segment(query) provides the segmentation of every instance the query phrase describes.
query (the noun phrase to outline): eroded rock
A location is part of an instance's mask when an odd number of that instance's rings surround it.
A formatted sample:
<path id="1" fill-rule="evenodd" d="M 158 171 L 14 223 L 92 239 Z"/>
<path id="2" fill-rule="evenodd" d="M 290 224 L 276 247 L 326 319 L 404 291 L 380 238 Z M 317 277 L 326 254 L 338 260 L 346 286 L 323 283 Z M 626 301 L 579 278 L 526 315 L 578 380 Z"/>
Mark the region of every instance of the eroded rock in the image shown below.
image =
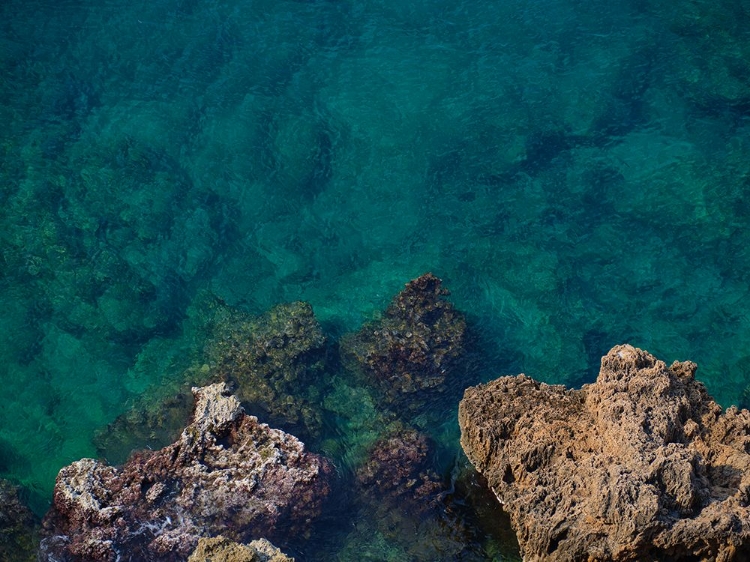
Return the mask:
<path id="1" fill-rule="evenodd" d="M 432 274 L 428 273 L 407 283 L 405 289 L 394 298 L 380 320 L 366 324 L 358 333 L 343 337 L 341 344 L 342 357 L 349 367 L 363 373 L 365 379 L 376 388 L 386 405 L 414 411 L 419 410 L 433 398 L 446 390 L 446 381 L 451 369 L 464 350 L 466 323 L 462 314 L 454 309 L 453 304 L 443 298 L 450 293 L 441 286 L 441 280 Z"/>
<path id="2" fill-rule="evenodd" d="M 675 560 L 750 560 L 750 411 L 731 408 L 724 413 L 694 376 L 696 364 L 676 361 L 671 367 L 644 351 L 628 346 L 616 346 L 604 357 L 597 382 L 576 391 L 540 383 L 525 376 L 507 377 L 467 389 L 459 409 L 462 448 L 510 515 L 525 560 L 596 561 Z"/>
<path id="3" fill-rule="evenodd" d="M 289 557 L 267 540 L 263 539 L 255 540 L 246 545 L 234 542 L 222 536 L 212 538 L 201 538 L 195 550 L 188 558 L 188 562 L 294 562 L 294 558 Z"/>
<path id="4" fill-rule="evenodd" d="M 41 560 L 116 560 L 125 553 L 132 559 L 168 561 L 184 560 L 194 549 L 200 537 L 222 535 L 239 542 L 245 542 L 255 536 L 274 536 L 282 525 L 285 533 L 302 532 L 319 513 L 324 499 L 328 494 L 332 467 L 326 459 L 306 451 L 303 443 L 293 436 L 272 428 L 245 413 L 224 382 L 194 390 L 196 404 L 192 423 L 185 428 L 177 442 L 159 451 L 143 451 L 135 454 L 120 469 L 92 459 L 83 459 L 63 468 L 58 475 L 54 492 L 54 506 L 46 519 Z"/>

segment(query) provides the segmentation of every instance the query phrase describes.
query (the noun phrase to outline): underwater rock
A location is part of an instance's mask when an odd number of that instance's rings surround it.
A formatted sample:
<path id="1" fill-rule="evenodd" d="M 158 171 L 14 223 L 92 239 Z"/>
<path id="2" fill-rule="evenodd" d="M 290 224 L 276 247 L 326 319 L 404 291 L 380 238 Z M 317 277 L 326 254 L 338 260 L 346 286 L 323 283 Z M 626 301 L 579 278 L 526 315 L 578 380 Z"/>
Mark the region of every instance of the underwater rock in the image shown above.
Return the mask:
<path id="1" fill-rule="evenodd" d="M 323 501 L 329 493 L 332 465 L 324 458 L 306 451 L 304 444 L 295 437 L 258 422 L 257 418 L 245 414 L 238 400 L 230 394 L 225 382 L 194 390 L 196 403 L 192 423 L 185 428 L 177 442 L 159 451 L 142 451 L 135 454 L 119 469 L 92 459 L 82 459 L 62 469 L 56 480 L 53 509 L 45 517 L 41 560 L 115 560 L 125 552 L 132 559 L 168 561 L 185 559 L 195 547 L 200 537 L 222 534 L 232 540 L 243 542 L 255 536 L 274 536 L 281 533 L 288 534 L 303 532 L 321 510 Z"/>
<path id="2" fill-rule="evenodd" d="M 247 545 L 234 542 L 222 536 L 212 538 L 200 538 L 194 552 L 188 557 L 188 562 L 294 562 L 294 558 L 288 557 L 266 539 L 254 540 Z"/>
<path id="3" fill-rule="evenodd" d="M 174 394 L 159 400 L 157 404 L 138 404 L 117 418 L 105 428 L 98 431 L 93 440 L 98 455 L 113 464 L 124 463 L 133 450 L 145 447 L 152 449 L 164 446 L 174 441 L 188 422 L 193 408 L 194 399 L 188 388 L 181 388 Z"/>
<path id="4" fill-rule="evenodd" d="M 362 373 L 370 384 L 376 386 L 386 404 L 414 411 L 419 410 L 447 388 L 446 380 L 456 360 L 464 351 L 466 323 L 462 314 L 454 309 L 453 304 L 443 298 L 450 293 L 441 286 L 441 280 L 432 274 L 428 273 L 407 283 L 405 289 L 394 298 L 380 320 L 366 324 L 359 332 L 342 338 L 341 345 L 342 358 L 349 368 Z"/>
<path id="5" fill-rule="evenodd" d="M 343 558 L 375 560 L 395 559 L 414 560 L 461 560 L 467 562 L 487 560 L 480 546 L 480 538 L 473 527 L 466 524 L 461 512 L 464 501 L 451 492 L 452 484 L 438 475 L 433 468 L 435 447 L 426 435 L 397 421 L 386 433 L 371 446 L 367 459 L 356 471 L 357 498 L 360 503 L 360 513 L 366 514 L 366 519 L 357 521 L 346 543 L 354 552 L 344 554 Z M 371 552 L 378 538 L 388 545 L 389 554 L 381 553 L 366 557 L 355 552 Z"/>
<path id="6" fill-rule="evenodd" d="M 20 497 L 18 488 L 7 481 L 0 479 L 0 560 L 7 562 L 30 562 L 36 559 L 36 526 L 37 522 L 31 511 L 23 502 Z"/>
<path id="7" fill-rule="evenodd" d="M 675 362 L 669 367 L 646 352 L 626 345 L 613 348 L 603 359 L 597 382 L 575 390 L 539 383 L 523 375 L 508 377 L 467 389 L 459 408 L 462 447 L 511 517 L 525 561 L 546 560 L 568 561 L 700 560 L 750 560 L 750 411 L 731 408 L 723 412 L 693 375 L 697 367 L 693 362 Z"/>
<path id="8" fill-rule="evenodd" d="M 173 442 L 185 426 L 192 410 L 193 398 L 189 388 L 221 381 L 229 382 L 247 411 L 265 422 L 301 437 L 309 444 L 318 436 L 321 425 L 320 389 L 325 353 L 325 338 L 309 304 L 302 302 L 281 304 L 257 317 L 230 307 L 210 297 L 205 307 L 204 331 L 212 333 L 208 339 L 196 344 L 204 355 L 181 374 L 179 382 L 150 389 L 126 412 L 96 433 L 94 441 L 98 454 L 112 463 L 123 463 L 134 448 L 160 448 Z"/>
<path id="9" fill-rule="evenodd" d="M 325 337 L 309 302 L 292 302 L 278 305 L 259 317 L 254 317 L 242 312 L 228 310 L 224 319 L 217 322 L 215 340 L 208 346 L 207 355 L 212 367 L 213 379 L 231 382 L 237 386 L 236 395 L 251 411 L 270 423 L 312 436 L 317 436 L 321 427 L 319 387 L 325 356 Z"/>
<path id="10" fill-rule="evenodd" d="M 356 476 L 357 482 L 364 494 L 377 502 L 381 502 L 388 498 L 408 501 L 415 511 L 423 511 L 438 504 L 438 496 L 444 489 L 437 474 L 428 467 L 430 447 L 427 437 L 414 429 L 399 426 L 373 444 L 366 461 L 357 471 Z M 401 503 L 402 509 L 406 505 Z"/>

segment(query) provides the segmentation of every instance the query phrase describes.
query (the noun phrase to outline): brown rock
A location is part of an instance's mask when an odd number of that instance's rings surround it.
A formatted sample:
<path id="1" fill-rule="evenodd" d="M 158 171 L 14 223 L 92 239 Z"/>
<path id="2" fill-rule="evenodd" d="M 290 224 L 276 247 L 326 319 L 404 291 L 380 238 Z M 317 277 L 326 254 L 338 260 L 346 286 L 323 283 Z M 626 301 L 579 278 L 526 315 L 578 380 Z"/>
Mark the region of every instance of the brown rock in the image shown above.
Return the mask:
<path id="1" fill-rule="evenodd" d="M 367 461 L 357 470 L 356 478 L 364 496 L 374 503 L 381 504 L 390 502 L 397 503 L 400 509 L 416 512 L 421 512 L 437 507 L 439 494 L 445 491 L 437 475 L 429 466 L 430 444 L 426 436 L 411 428 L 397 426 L 382 438 L 375 442 L 369 453 Z"/>
<path id="2" fill-rule="evenodd" d="M 731 408 L 724 413 L 694 377 L 696 364 L 675 362 L 670 368 L 648 353 L 630 346 L 617 346 L 604 357 L 597 382 L 576 391 L 540 383 L 525 376 L 507 377 L 467 389 L 459 409 L 462 447 L 509 514 L 526 561 L 545 560 L 573 561 L 698 560 L 750 560 L 750 411 Z"/>
<path id="3" fill-rule="evenodd" d="M 258 535 L 273 536 L 280 525 L 286 533 L 302 532 L 321 510 L 323 500 L 328 494 L 332 467 L 326 459 L 307 452 L 302 441 L 259 422 L 256 417 L 245 415 L 236 397 L 230 395 L 224 382 L 195 390 L 196 403 L 193 421 L 185 429 L 177 442 L 161 450 L 137 453 L 120 469 L 92 459 L 78 461 L 60 470 L 54 492 L 54 506 L 46 518 L 41 560 L 115 560 L 125 552 L 132 559 L 173 561 L 184 560 L 195 547 L 200 537 L 222 534 L 241 542 Z"/>
<path id="4" fill-rule="evenodd" d="M 348 367 L 363 374 L 368 383 L 376 387 L 385 404 L 409 410 L 419 410 L 433 398 L 446 390 L 446 380 L 451 369 L 464 350 L 466 323 L 462 314 L 454 309 L 452 304 L 443 298 L 450 293 L 441 286 L 441 280 L 432 274 L 428 273 L 407 283 L 405 289 L 395 297 L 379 321 L 366 324 L 358 333 L 343 337 L 341 344 L 342 356 Z"/>
<path id="5" fill-rule="evenodd" d="M 195 550 L 188 558 L 188 562 L 294 562 L 294 558 L 288 557 L 266 539 L 261 539 L 253 541 L 247 545 L 234 542 L 222 536 L 212 538 L 201 538 Z"/>

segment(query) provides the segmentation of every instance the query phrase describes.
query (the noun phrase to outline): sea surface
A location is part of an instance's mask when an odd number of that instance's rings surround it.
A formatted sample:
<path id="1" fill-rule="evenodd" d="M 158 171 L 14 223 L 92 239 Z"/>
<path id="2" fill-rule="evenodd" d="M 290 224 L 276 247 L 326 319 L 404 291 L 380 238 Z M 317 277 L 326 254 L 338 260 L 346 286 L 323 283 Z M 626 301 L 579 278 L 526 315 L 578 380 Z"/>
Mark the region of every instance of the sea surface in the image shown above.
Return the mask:
<path id="1" fill-rule="evenodd" d="M 0 475 L 23 485 L 36 513 L 47 511 L 57 470 L 76 459 L 98 456 L 92 438 L 145 395 L 176 380 L 200 353 L 199 299 L 211 298 L 256 315 L 281 302 L 309 301 L 331 342 L 373 318 L 408 281 L 429 270 L 442 279 L 455 306 L 465 313 L 480 350 L 466 383 L 521 372 L 544 381 L 577 386 L 595 380 L 601 356 L 618 343 L 632 343 L 668 362 L 689 359 L 699 364 L 698 377 L 723 406 L 746 405 L 750 374 L 750 3 L 746 0 L 496 0 L 256 0 L 4 0 L 0 10 Z M 339 531 L 338 539 L 310 537 L 309 558 L 427 561 L 428 555 L 389 546 L 382 534 Z M 461 462 L 455 408 L 440 413 L 442 423 L 432 428 L 446 473 Z M 487 536 L 486 560 L 514 560 L 512 540 Z M 346 441 L 347 425 L 335 428 Z"/>

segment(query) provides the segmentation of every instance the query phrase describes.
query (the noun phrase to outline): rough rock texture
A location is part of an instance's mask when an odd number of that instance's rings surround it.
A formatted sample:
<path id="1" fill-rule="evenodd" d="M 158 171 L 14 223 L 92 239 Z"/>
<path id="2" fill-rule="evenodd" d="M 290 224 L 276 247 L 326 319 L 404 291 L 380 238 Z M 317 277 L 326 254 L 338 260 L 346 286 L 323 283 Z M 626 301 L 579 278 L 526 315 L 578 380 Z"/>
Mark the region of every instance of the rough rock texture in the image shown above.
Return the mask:
<path id="1" fill-rule="evenodd" d="M 4 480 L 0 480 L 0 559 L 4 562 L 30 562 L 36 559 L 36 546 L 37 541 L 36 528 L 37 522 L 29 508 L 20 500 L 18 488 Z"/>
<path id="2" fill-rule="evenodd" d="M 418 411 L 437 394 L 446 390 L 446 379 L 451 368 L 464 349 L 466 324 L 462 315 L 443 297 L 450 293 L 441 286 L 441 280 L 429 273 L 407 283 L 404 290 L 395 297 L 380 320 L 367 324 L 357 333 L 343 338 L 341 344 L 342 357 L 349 367 L 363 372 L 368 381 L 377 388 L 386 404 Z"/>
<path id="3" fill-rule="evenodd" d="M 274 536 L 277 532 L 291 533 L 302 532 L 320 511 L 323 499 L 328 495 L 332 467 L 325 458 L 306 452 L 302 442 L 292 436 L 271 428 L 243 412 L 238 400 L 229 394 L 226 384 L 220 383 L 194 390 L 196 401 L 193 420 L 175 443 L 161 450 L 136 453 L 122 468 L 111 467 L 92 459 L 83 459 L 63 468 L 58 475 L 54 492 L 54 507 L 45 519 L 45 539 L 42 543 L 42 560 L 117 560 L 121 554 L 123 560 L 184 560 L 195 547 L 200 537 L 222 534 L 241 543 L 255 536 Z"/>
<path id="4" fill-rule="evenodd" d="M 235 389 L 235 394 L 246 407 L 247 411 L 267 423 L 301 437 L 310 445 L 318 436 L 322 425 L 320 401 L 321 383 L 325 354 L 325 338 L 309 304 L 302 302 L 280 304 L 258 318 L 209 298 L 205 307 L 204 331 L 211 331 L 211 337 L 199 344 L 204 353 L 197 364 L 184 371 L 178 383 L 163 385 L 144 394 L 133 407 L 97 433 L 94 439 L 98 455 L 113 464 L 123 463 L 134 449 L 161 448 L 173 442 L 177 438 L 189 419 L 193 403 L 190 388 L 222 381 L 230 383 Z"/>
<path id="5" fill-rule="evenodd" d="M 188 558 L 188 562 L 294 562 L 294 558 L 288 557 L 266 539 L 261 539 L 253 541 L 247 545 L 234 542 L 222 536 L 212 538 L 201 538 L 195 550 Z"/>
<path id="6" fill-rule="evenodd" d="M 401 508 L 405 507 L 404 500 L 414 507 L 413 511 L 423 511 L 429 508 L 434 508 L 437 503 L 437 496 L 444 491 L 439 478 L 435 472 L 429 468 L 430 445 L 426 436 L 412 428 L 398 427 L 375 443 L 369 453 L 367 461 L 357 470 L 356 478 L 365 495 L 375 502 L 381 503 L 386 499 L 396 499 L 402 503 Z"/>
<path id="7" fill-rule="evenodd" d="M 309 303 L 294 302 L 279 305 L 257 318 L 238 311 L 229 311 L 225 319 L 217 323 L 215 340 L 208 346 L 207 354 L 213 370 L 212 379 L 232 382 L 237 388 L 236 395 L 250 411 L 268 422 L 307 436 L 317 436 L 321 427 L 319 389 L 325 354 L 325 337 Z"/>
<path id="8" fill-rule="evenodd" d="M 630 346 L 617 346 L 604 357 L 597 382 L 575 391 L 539 383 L 525 376 L 505 377 L 467 390 L 458 410 L 464 451 L 509 513 L 526 561 L 545 560 L 628 560 L 750 560 L 750 411 L 731 408 L 724 413 L 694 378 L 696 364 L 678 361 L 669 367 L 648 353 Z"/>

